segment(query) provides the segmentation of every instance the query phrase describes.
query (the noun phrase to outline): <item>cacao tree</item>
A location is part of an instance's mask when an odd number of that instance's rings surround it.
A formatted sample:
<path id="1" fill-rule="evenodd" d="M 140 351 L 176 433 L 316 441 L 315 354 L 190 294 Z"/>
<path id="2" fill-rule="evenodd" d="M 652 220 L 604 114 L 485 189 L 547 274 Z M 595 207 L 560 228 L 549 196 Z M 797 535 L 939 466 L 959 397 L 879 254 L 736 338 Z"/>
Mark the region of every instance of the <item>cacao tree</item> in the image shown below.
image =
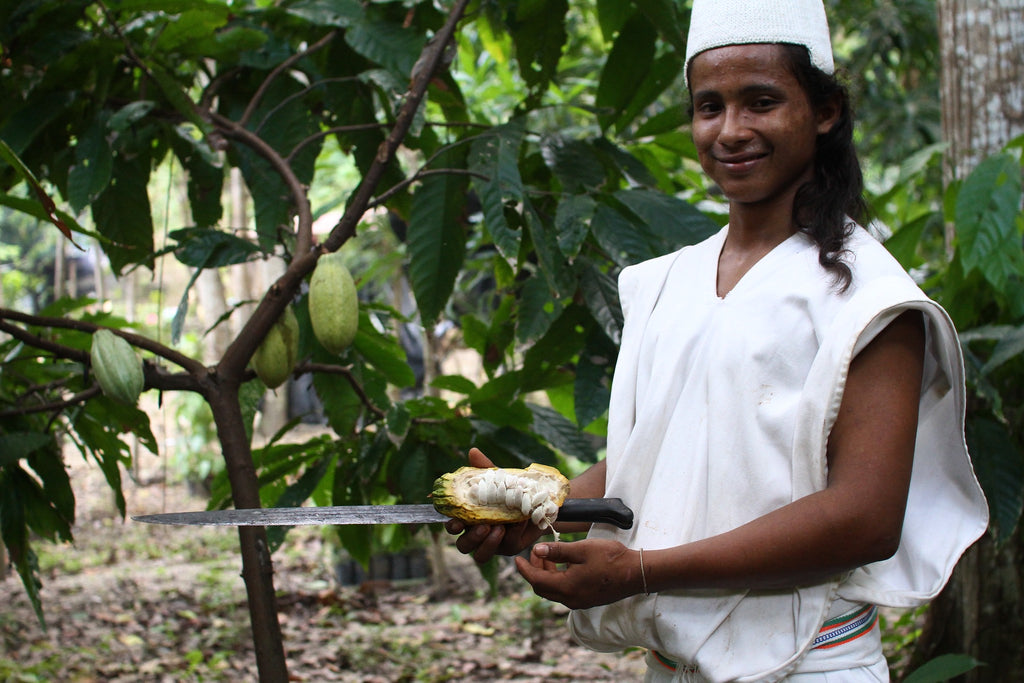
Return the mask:
<path id="1" fill-rule="evenodd" d="M 166 341 L 85 300 L 60 300 L 40 311 L 0 310 L 4 359 L 0 520 L 11 559 L 40 614 L 39 586 L 30 537 L 70 540 L 75 500 L 61 459 L 66 441 L 102 468 L 124 515 L 121 475 L 130 458 L 126 434 L 157 452 L 146 412 L 102 393 L 89 351 L 93 334 L 113 333 L 143 354 L 145 391 L 198 393 L 211 408 L 234 506 L 377 502 L 371 497 L 423 502 L 436 475 L 458 466 L 469 444 L 481 445 L 498 464 L 555 463 L 558 452 L 594 460 L 594 446 L 581 432 L 602 415 L 620 322 L 612 279 L 617 268 L 706 236 L 717 224 L 691 205 L 704 191 L 671 178 L 680 165 L 681 109 L 652 108 L 678 75 L 685 23 L 673 3 L 601 4 L 598 14 L 571 14 L 567 2 L 496 2 L 466 3 L 252 2 L 137 0 L 8 3 L 0 15 L 4 93 L 0 117 L 4 205 L 55 225 L 69 239 L 98 243 L 116 276 L 155 267 L 160 259 L 174 258 L 193 272 Z M 449 402 L 427 393 L 396 401 L 391 388 L 410 388 L 416 379 L 390 326 L 407 315 L 377 301 L 361 308 L 354 344 L 339 355 L 320 346 L 312 332 L 305 283 L 320 257 L 337 251 L 351 239 L 368 211 L 387 211 L 405 252 L 418 321 L 429 329 L 442 316 L 459 324 L 465 345 L 481 353 L 486 377 L 480 386 L 462 377 L 434 376 L 430 387 L 459 397 Z M 251 446 L 251 420 L 264 389 L 249 363 L 287 309 L 295 311 L 299 337 L 292 377 L 309 373 L 333 434 L 304 444 Z M 175 348 L 188 320 L 188 290 L 204 270 L 236 268 L 253 259 L 281 260 L 284 268 L 212 366 Z M 276 613 L 270 551 L 281 539 L 261 529 L 241 528 L 240 547 L 261 679 L 286 680 L 287 670 Z M 361 180 L 335 201 L 345 213 L 325 235 L 314 235 L 310 193 L 320 152 L 330 137 L 353 161 Z M 572 28 L 585 28 L 610 55 L 598 88 L 555 102 L 547 97 Z M 186 171 L 192 225 L 172 226 L 166 246 L 157 241 L 146 184 L 157 165 L 172 161 Z M 448 65 L 466 57 L 519 82 L 519 93 L 504 111 L 472 106 Z M 253 200 L 253 227 L 227 224 L 220 200 L 230 168 L 239 169 Z M 452 306 L 454 284 L 468 267 L 489 277 L 473 306 Z M 360 529 L 343 531 L 341 540 L 355 552 L 367 546 Z"/>

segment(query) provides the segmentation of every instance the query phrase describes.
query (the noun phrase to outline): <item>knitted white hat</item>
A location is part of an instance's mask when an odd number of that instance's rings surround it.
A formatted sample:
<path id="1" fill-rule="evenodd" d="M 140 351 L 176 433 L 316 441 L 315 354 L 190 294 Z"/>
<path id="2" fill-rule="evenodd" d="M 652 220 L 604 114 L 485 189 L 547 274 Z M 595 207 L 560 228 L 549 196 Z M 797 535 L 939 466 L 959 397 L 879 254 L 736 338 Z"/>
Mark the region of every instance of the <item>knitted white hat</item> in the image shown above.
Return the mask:
<path id="1" fill-rule="evenodd" d="M 693 0 L 684 72 L 688 84 L 688 71 L 691 60 L 698 54 L 707 50 L 728 45 L 763 43 L 787 43 L 805 46 L 809 51 L 811 64 L 829 75 L 835 71 L 829 29 L 822 0 Z"/>

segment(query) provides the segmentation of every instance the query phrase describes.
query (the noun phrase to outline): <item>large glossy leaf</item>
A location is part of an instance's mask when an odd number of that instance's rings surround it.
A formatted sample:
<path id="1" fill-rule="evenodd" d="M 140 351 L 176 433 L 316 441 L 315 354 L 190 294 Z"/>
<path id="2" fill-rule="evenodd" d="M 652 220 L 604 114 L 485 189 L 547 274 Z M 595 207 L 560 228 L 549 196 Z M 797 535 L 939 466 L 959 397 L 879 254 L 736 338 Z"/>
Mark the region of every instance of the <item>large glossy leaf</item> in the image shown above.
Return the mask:
<path id="1" fill-rule="evenodd" d="M 657 27 L 663 39 L 672 46 L 679 55 L 684 55 L 686 39 L 689 28 L 689 16 L 688 12 L 680 10 L 680 4 L 674 0 L 635 0 L 635 3 L 650 21 L 653 26 Z"/>
<path id="2" fill-rule="evenodd" d="M 38 577 L 39 569 L 35 555 L 29 546 L 29 538 L 26 514 L 26 491 L 35 484 L 30 476 L 22 470 L 14 466 L 0 467 L 0 538 L 6 547 L 12 563 L 17 571 L 39 621 L 45 628 L 45 624 L 40 594 L 41 584 Z"/>
<path id="3" fill-rule="evenodd" d="M 415 382 L 415 375 L 409 364 L 404 350 L 396 338 L 377 332 L 366 313 L 361 312 L 359 329 L 353 344 L 354 349 L 372 366 L 381 372 L 390 384 L 400 388 L 411 387 Z"/>
<path id="4" fill-rule="evenodd" d="M 584 428 L 592 424 L 607 412 L 610 398 L 610 385 L 618 348 L 604 334 L 592 333 L 588 337 L 579 357 L 576 367 L 576 375 L 573 387 L 573 403 L 577 424 Z"/>
<path id="5" fill-rule="evenodd" d="M 568 9 L 568 0 L 525 0 L 517 4 L 514 18 L 509 28 L 516 50 L 517 61 L 522 78 L 530 88 L 532 95 L 530 101 L 536 102 L 557 71 L 558 62 L 567 39 L 565 20 Z"/>
<path id="6" fill-rule="evenodd" d="M 560 250 L 566 258 L 573 259 L 579 252 L 589 232 L 591 220 L 596 208 L 596 203 L 593 198 L 585 194 L 571 194 L 562 198 L 557 207 L 555 218 L 555 229 Z"/>
<path id="7" fill-rule="evenodd" d="M 0 466 L 14 463 L 51 443 L 52 437 L 46 433 L 19 431 L 15 432 L 0 433 Z"/>
<path id="8" fill-rule="evenodd" d="M 642 220 L 648 234 L 654 237 L 651 246 L 656 253 L 667 253 L 683 246 L 697 243 L 708 237 L 718 230 L 718 226 L 703 213 L 690 203 L 667 194 L 644 189 L 629 189 L 616 192 L 614 197 L 628 208 Z"/>
<path id="9" fill-rule="evenodd" d="M 104 248 L 114 272 L 120 273 L 129 265 L 146 262 L 154 250 L 153 225 L 147 188 L 150 172 L 148 155 L 141 154 L 131 157 L 121 153 L 114 158 L 111 183 L 92 205 L 93 219 L 100 233 L 109 241 Z"/>
<path id="10" fill-rule="evenodd" d="M 465 210 L 467 183 L 463 175 L 441 174 L 427 177 L 414 195 L 407 236 L 410 263 L 409 274 L 421 317 L 425 324 L 438 318 L 451 294 L 465 255 Z M 459 150 L 453 150 L 441 156 L 439 163 L 441 167 L 461 168 L 464 161 Z"/>
<path id="11" fill-rule="evenodd" d="M 517 205 L 523 198 L 523 185 L 518 166 L 519 150 L 524 134 L 523 121 L 515 120 L 508 124 L 494 128 L 474 140 L 469 157 L 469 170 L 474 173 L 472 184 L 479 198 L 484 216 L 484 224 L 502 256 L 511 260 L 517 259 L 522 235 L 520 230 L 509 225 L 505 215 L 506 205 Z"/>
<path id="12" fill-rule="evenodd" d="M 223 190 L 224 172 L 223 168 L 204 140 L 194 138 L 187 130 L 180 127 L 175 129 L 176 135 L 171 138 L 171 145 L 176 155 L 186 172 L 188 195 L 192 218 L 196 225 L 203 227 L 214 227 L 221 219 L 223 212 L 222 194 Z"/>
<path id="13" fill-rule="evenodd" d="M 1022 226 L 1019 218 L 1022 195 L 1021 165 L 1011 153 L 1002 153 L 990 157 L 981 162 L 962 184 L 956 204 L 955 219 L 959 245 L 958 254 L 966 273 L 978 268 L 997 290 L 1003 290 L 1014 276 L 1024 277 L 1024 252 L 1021 248 Z"/>
<path id="14" fill-rule="evenodd" d="M 106 138 L 107 128 L 102 120 L 95 120 L 79 138 L 75 148 L 75 163 L 68 173 L 68 201 L 74 213 L 80 212 L 105 190 L 111 179 L 113 163 L 113 154 Z"/>
<path id="15" fill-rule="evenodd" d="M 562 311 L 563 305 L 559 300 L 552 297 L 546 281 L 539 277 L 531 277 L 524 283 L 520 295 L 516 328 L 516 338 L 519 342 L 526 343 L 542 336 Z"/>
<path id="16" fill-rule="evenodd" d="M 621 338 L 623 323 L 623 315 L 618 297 L 617 284 L 613 278 L 599 270 L 594 264 L 588 262 L 581 265 L 580 288 L 588 310 L 604 332 L 613 343 L 618 344 Z"/>
<path id="17" fill-rule="evenodd" d="M 983 664 L 967 654 L 944 654 L 928 661 L 902 679 L 904 683 L 945 683 L 979 667 Z"/>
<path id="18" fill-rule="evenodd" d="M 621 29 L 608 55 L 605 66 L 602 70 L 595 97 L 595 105 L 599 111 L 599 119 L 602 129 L 606 129 L 618 118 L 631 102 L 641 84 L 646 78 L 653 62 L 656 48 L 656 29 L 641 12 L 635 12 Z"/>
<path id="19" fill-rule="evenodd" d="M 1024 503 L 1024 453 L 1017 446 L 1004 424 L 988 417 L 973 417 L 966 425 L 967 440 L 977 475 L 988 500 L 992 525 L 996 531 L 998 541 L 1003 542 L 1010 538 L 1020 519 Z"/>
<path id="20" fill-rule="evenodd" d="M 586 462 L 594 462 L 598 457 L 593 443 L 581 432 L 579 427 L 558 412 L 548 407 L 535 404 L 527 404 L 534 415 L 533 431 L 545 441 L 563 453 L 580 459 Z"/>
<path id="21" fill-rule="evenodd" d="M 354 50 L 368 59 L 387 68 L 397 77 L 407 79 L 411 77 L 413 66 L 423 47 L 424 39 L 422 35 L 414 30 L 397 24 L 381 21 L 362 21 L 353 24 L 345 34 L 345 40 Z"/>

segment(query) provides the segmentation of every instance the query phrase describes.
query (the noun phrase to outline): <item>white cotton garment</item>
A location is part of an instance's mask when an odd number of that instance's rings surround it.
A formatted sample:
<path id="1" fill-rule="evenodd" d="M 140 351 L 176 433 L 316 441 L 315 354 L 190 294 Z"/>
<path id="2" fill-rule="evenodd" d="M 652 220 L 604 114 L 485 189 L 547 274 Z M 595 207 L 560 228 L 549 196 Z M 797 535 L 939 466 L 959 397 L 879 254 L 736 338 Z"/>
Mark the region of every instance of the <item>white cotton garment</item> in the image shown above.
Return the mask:
<path id="1" fill-rule="evenodd" d="M 599 651 L 613 651 L 632 646 L 647 647 L 698 671 L 702 681 L 778 681 L 797 670 L 835 599 L 901 606 L 919 604 L 940 592 L 962 552 L 987 528 L 987 505 L 972 469 L 963 436 L 964 396 L 962 360 L 954 329 L 944 310 L 926 297 L 882 246 L 858 226 L 849 243 L 853 284 L 841 295 L 818 263 L 817 247 L 803 234 L 794 234 L 755 264 L 725 298 L 716 296 L 717 262 L 728 228 L 698 245 L 623 270 L 619 283 L 625 326 L 612 389 L 609 417 L 606 496 L 620 498 L 635 511 L 635 526 L 627 531 L 596 524 L 590 536 L 616 539 L 631 548 L 662 549 L 724 533 L 826 486 L 826 440 L 837 414 L 852 357 L 903 310 L 920 310 L 926 321 L 926 361 L 917 447 L 901 547 L 894 557 L 827 582 L 786 591 L 685 590 L 634 596 L 613 604 L 570 613 L 569 630 L 580 643 Z"/>

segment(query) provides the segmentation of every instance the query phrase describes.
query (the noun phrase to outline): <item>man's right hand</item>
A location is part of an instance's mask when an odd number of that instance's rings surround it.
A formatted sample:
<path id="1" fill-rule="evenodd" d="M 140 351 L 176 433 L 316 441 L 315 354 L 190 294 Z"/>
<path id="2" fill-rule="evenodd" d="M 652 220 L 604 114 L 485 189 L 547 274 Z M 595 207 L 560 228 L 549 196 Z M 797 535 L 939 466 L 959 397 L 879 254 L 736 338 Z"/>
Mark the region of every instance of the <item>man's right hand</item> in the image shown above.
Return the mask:
<path id="1" fill-rule="evenodd" d="M 528 521 L 502 525 L 471 524 L 457 519 L 450 519 L 445 525 L 447 531 L 455 536 L 461 534 L 456 542 L 457 549 L 462 553 L 472 555 L 476 562 L 484 563 L 497 554 L 506 555 L 516 555 L 530 547 L 542 536 L 546 533 Z M 496 466 L 478 448 L 471 448 L 468 455 L 469 467 L 488 468 Z"/>

